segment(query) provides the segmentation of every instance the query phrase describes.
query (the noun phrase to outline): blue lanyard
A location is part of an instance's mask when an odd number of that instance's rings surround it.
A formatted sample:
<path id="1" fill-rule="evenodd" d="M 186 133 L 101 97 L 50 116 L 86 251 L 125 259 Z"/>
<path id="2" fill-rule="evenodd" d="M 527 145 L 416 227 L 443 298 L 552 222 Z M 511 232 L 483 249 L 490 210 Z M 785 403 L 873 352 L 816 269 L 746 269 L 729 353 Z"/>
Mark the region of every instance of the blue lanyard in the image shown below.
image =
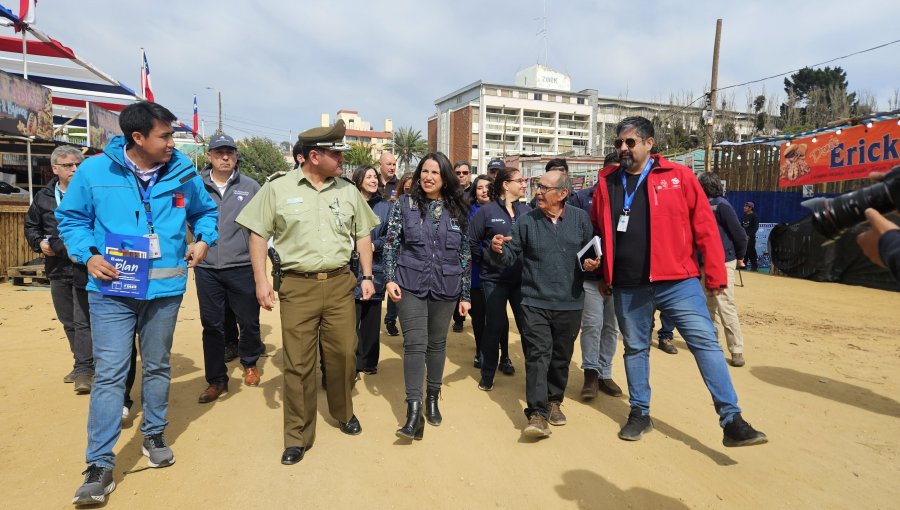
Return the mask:
<path id="1" fill-rule="evenodd" d="M 150 203 L 150 198 L 152 189 L 156 182 L 159 174 L 157 172 L 152 176 L 145 190 L 138 182 L 138 189 L 141 195 L 145 213 L 147 224 L 151 234 L 154 233 L 152 214 Z"/>
<path id="2" fill-rule="evenodd" d="M 64 195 L 64 194 L 59 190 L 58 185 L 54 187 L 54 192 L 56 200 L 57 206 L 59 206 Z"/>
<path id="3" fill-rule="evenodd" d="M 625 168 L 622 171 L 622 181 L 624 196 L 624 203 L 623 212 L 627 215 L 630 211 L 634 198 L 635 194 L 648 174 L 652 167 L 653 159 L 648 157 L 648 161 L 641 173 L 634 190 L 629 194 L 627 190 L 627 181 Z"/>

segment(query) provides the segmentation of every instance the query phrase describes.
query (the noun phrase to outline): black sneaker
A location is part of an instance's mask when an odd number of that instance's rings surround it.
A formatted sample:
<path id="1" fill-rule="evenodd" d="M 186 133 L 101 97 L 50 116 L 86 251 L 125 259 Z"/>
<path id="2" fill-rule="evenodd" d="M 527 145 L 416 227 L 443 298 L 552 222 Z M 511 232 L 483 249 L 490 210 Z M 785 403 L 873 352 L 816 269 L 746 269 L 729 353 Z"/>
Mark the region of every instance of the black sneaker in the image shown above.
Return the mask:
<path id="1" fill-rule="evenodd" d="M 396 325 L 396 323 L 392 322 L 387 322 L 389 323 L 385 323 L 386 330 L 389 335 L 392 336 L 397 336 L 399 335 L 399 331 Z"/>
<path id="2" fill-rule="evenodd" d="M 499 364 L 498 368 L 502 373 L 506 375 L 510 375 L 510 376 L 515 374 L 515 368 L 512 363 L 508 357 L 501 360 Z"/>
<path id="3" fill-rule="evenodd" d="M 725 425 L 724 429 L 723 446 L 730 447 L 748 446 L 767 443 L 768 441 L 767 436 L 763 433 L 754 429 L 750 424 L 743 419 L 740 413 L 736 413 L 731 422 Z"/>
<path id="4" fill-rule="evenodd" d="M 92 463 L 82 474 L 85 474 L 84 482 L 77 490 L 71 504 L 78 506 L 85 505 L 98 505 L 104 503 L 107 495 L 114 490 L 116 485 L 113 479 L 112 469 L 101 467 Z"/>
<path id="5" fill-rule="evenodd" d="M 485 391 L 492 391 L 494 386 L 493 381 L 488 381 L 482 378 L 479 382 L 478 387 L 480 390 Z"/>
<path id="6" fill-rule="evenodd" d="M 636 441 L 640 440 L 643 434 L 651 431 L 653 427 L 651 419 L 649 415 L 642 415 L 640 409 L 636 408 L 632 408 L 627 421 L 618 434 L 618 438 L 629 441 Z"/>
<path id="7" fill-rule="evenodd" d="M 462 332 L 464 327 L 464 322 L 462 321 L 454 321 L 454 323 L 452 329 L 453 332 Z"/>
<path id="8" fill-rule="evenodd" d="M 477 369 L 483 368 L 482 367 L 482 360 L 480 356 L 476 356 L 474 359 L 473 363 L 473 367 Z"/>
<path id="9" fill-rule="evenodd" d="M 230 362 L 239 357 L 239 353 L 237 347 L 233 345 L 227 344 L 225 347 L 225 355 L 224 359 L 225 363 Z"/>

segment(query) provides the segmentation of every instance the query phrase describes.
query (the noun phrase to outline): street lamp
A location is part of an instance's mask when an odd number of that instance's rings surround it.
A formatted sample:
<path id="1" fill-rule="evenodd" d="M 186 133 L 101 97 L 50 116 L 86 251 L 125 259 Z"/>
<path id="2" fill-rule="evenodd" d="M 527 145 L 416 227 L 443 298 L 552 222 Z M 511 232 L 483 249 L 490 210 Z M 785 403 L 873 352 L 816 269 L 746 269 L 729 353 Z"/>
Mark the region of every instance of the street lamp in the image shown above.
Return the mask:
<path id="1" fill-rule="evenodd" d="M 215 134 L 219 134 L 223 133 L 222 116 L 222 96 L 221 91 L 213 87 L 207 86 L 206 89 L 215 91 L 218 95 L 218 128 Z"/>

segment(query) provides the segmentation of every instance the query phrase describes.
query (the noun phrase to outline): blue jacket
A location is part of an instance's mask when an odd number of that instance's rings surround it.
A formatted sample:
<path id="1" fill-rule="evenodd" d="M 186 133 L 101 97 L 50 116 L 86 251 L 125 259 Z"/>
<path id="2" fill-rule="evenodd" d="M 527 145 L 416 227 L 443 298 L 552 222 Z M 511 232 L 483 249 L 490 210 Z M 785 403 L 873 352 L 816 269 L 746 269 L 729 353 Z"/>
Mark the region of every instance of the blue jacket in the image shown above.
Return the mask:
<path id="1" fill-rule="evenodd" d="M 136 176 L 124 164 L 124 137 L 119 136 L 112 139 L 102 154 L 88 159 L 80 166 L 68 188 L 65 199 L 56 210 L 59 231 L 71 259 L 77 263 L 85 264 L 92 255 L 92 247 L 99 253 L 105 252 L 105 237 L 108 232 L 124 235 L 142 236 L 149 233 Z M 217 208 L 190 160 L 176 149 L 169 161 L 161 170 L 162 174 L 152 189 L 150 200 L 155 232 L 159 237 L 161 258 L 150 260 L 150 279 L 145 299 L 151 299 L 180 295 L 185 292 L 187 277 L 187 262 L 183 259 L 187 249 L 186 238 L 187 226 L 191 227 L 195 235 L 211 246 L 217 241 Z M 101 285 L 90 276 L 86 290 L 98 292 Z"/>
<path id="2" fill-rule="evenodd" d="M 729 202 L 723 197 L 719 196 L 708 199 L 714 213 L 717 223 L 725 254 L 725 262 L 744 258 L 748 244 L 748 236 L 742 227 L 735 211 Z"/>

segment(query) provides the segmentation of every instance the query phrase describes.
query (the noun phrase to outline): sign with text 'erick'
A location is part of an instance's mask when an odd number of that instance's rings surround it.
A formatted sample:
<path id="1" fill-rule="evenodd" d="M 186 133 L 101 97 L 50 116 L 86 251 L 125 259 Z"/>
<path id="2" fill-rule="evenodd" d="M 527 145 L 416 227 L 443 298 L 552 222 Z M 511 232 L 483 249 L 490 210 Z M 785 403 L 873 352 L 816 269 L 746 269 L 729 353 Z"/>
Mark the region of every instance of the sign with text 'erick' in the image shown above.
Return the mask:
<path id="1" fill-rule="evenodd" d="M 793 140 L 781 147 L 779 187 L 787 187 L 808 184 L 866 178 L 873 172 L 885 172 L 900 164 L 900 126 L 897 119 L 889 119 L 872 123 L 872 127 L 860 125 L 842 130 L 839 135 L 836 131 Z"/>

